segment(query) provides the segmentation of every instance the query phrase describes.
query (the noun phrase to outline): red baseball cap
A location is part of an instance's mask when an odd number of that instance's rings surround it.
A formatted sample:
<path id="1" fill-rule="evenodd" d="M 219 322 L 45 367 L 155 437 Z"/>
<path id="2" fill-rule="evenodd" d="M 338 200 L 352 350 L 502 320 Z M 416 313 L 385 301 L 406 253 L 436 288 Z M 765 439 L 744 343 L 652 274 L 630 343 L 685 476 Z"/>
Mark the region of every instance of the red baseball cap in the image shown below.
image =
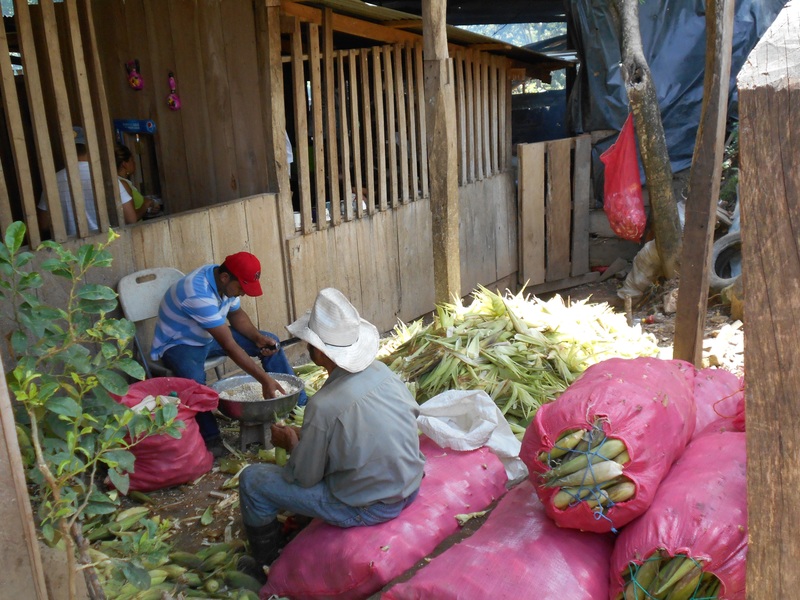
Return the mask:
<path id="1" fill-rule="evenodd" d="M 261 285 L 259 280 L 261 275 L 261 267 L 260 262 L 256 256 L 247 252 L 240 252 L 226 257 L 223 264 L 230 273 L 236 277 L 246 295 L 253 297 L 261 296 L 263 293 Z"/>

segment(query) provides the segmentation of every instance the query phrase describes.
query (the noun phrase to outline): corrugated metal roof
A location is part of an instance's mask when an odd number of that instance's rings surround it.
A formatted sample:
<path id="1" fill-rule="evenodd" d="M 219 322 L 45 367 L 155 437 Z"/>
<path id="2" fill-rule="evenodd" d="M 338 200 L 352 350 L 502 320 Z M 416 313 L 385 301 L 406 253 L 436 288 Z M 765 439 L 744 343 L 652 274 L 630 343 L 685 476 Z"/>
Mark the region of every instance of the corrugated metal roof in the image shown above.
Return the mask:
<path id="1" fill-rule="evenodd" d="M 550 70 L 557 70 L 576 65 L 574 61 L 563 60 L 485 36 L 454 26 L 448 25 L 446 29 L 449 43 L 469 47 L 475 47 L 488 53 L 504 55 L 512 60 Z M 329 8 L 335 12 L 385 26 L 399 28 L 422 36 L 422 18 L 417 15 L 375 5 L 359 0 L 295 0 L 296 3 L 319 8 Z"/>

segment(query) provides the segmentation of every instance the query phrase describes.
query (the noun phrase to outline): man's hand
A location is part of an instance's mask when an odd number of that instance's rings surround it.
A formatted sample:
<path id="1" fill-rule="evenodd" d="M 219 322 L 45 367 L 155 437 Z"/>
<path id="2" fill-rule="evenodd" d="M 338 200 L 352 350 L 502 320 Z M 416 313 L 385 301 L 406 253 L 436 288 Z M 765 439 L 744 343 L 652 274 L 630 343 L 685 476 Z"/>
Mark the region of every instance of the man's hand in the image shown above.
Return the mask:
<path id="1" fill-rule="evenodd" d="M 264 373 L 264 379 L 262 382 L 262 394 L 265 399 L 270 399 L 286 395 L 285 391 L 278 381 Z"/>
<path id="2" fill-rule="evenodd" d="M 284 425 L 273 424 L 271 427 L 271 441 L 274 446 L 285 449 L 287 452 L 291 453 L 299 441 L 297 432 L 293 427 Z"/>
<path id="3" fill-rule="evenodd" d="M 270 337 L 259 334 L 259 337 L 255 343 L 259 347 L 261 356 L 266 357 L 271 357 L 279 351 L 280 347 L 279 342 Z"/>

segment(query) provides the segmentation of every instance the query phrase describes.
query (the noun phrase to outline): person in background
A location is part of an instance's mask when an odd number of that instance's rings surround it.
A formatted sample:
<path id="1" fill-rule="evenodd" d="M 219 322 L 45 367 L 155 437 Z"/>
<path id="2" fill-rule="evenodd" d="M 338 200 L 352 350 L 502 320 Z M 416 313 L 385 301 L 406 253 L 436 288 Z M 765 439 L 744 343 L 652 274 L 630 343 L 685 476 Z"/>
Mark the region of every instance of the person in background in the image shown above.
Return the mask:
<path id="1" fill-rule="evenodd" d="M 151 359 L 160 360 L 176 375 L 205 385 L 206 377 L 204 363 L 208 357 L 226 356 L 262 385 L 263 397 L 270 398 L 284 394 L 284 389 L 268 372 L 295 374 L 275 334 L 258 330 L 240 304 L 240 296 L 258 297 L 263 294 L 260 282 L 261 266 L 258 258 L 248 252 L 240 252 L 226 257 L 222 264 L 202 266 L 180 279 L 168 289 L 160 305 L 151 351 Z M 207 447 L 215 457 L 224 455 L 225 451 L 217 421 L 211 411 L 197 414 L 196 420 Z M 307 398 L 303 390 L 298 399 L 298 404 L 304 405 Z M 250 357 L 260 357 L 261 370 Z"/>
<path id="2" fill-rule="evenodd" d="M 130 225 L 142 219 L 146 215 L 155 215 L 161 208 L 150 198 L 145 198 L 133 184 L 130 179 L 136 169 L 135 159 L 129 148 L 118 142 L 115 146 L 115 158 L 119 185 L 119 189 L 125 222 Z"/>
<path id="3" fill-rule="evenodd" d="M 94 234 L 99 231 L 98 221 L 87 149 L 85 133 L 82 127 L 74 126 L 74 141 L 76 148 L 81 187 L 83 192 L 85 208 L 89 231 Z M 56 179 L 67 236 L 75 236 L 77 232 L 77 227 L 66 167 L 56 172 Z M 37 207 L 37 214 L 40 228 L 42 232 L 50 232 L 52 224 L 45 195 L 43 194 Z"/>
<path id="4" fill-rule="evenodd" d="M 424 457 L 420 450 L 417 424 L 418 406 L 405 384 L 384 364 L 376 359 L 379 335 L 374 325 L 361 318 L 357 310 L 338 289 L 326 288 L 319 292 L 312 309 L 287 328 L 291 334 L 307 342 L 311 361 L 327 370 L 328 378 L 318 392 L 308 399 L 300 434 L 292 427 L 271 425 L 272 444 L 292 454 L 284 467 L 271 464 L 254 464 L 245 468 L 239 477 L 240 506 L 251 557 L 243 557 L 237 566 L 241 571 L 263 578 L 262 565 L 269 564 L 276 558 L 284 541 L 277 515 L 279 509 L 318 519 L 342 528 L 379 524 L 397 517 L 416 498 L 423 475 Z"/>

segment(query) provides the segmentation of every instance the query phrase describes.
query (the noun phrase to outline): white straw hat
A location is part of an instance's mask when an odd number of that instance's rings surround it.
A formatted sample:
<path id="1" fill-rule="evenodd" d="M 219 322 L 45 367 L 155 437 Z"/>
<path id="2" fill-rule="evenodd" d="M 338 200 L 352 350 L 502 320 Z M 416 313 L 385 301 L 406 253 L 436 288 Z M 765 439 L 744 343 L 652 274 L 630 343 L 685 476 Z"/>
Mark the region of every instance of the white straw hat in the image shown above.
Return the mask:
<path id="1" fill-rule="evenodd" d="M 319 292 L 312 309 L 286 328 L 294 336 L 307 342 L 324 353 L 339 367 L 347 371 L 355 373 L 364 370 L 374 361 L 378 350 L 379 333 L 374 325 L 361 318 L 357 310 L 340 291 L 334 288 L 325 288 Z"/>

